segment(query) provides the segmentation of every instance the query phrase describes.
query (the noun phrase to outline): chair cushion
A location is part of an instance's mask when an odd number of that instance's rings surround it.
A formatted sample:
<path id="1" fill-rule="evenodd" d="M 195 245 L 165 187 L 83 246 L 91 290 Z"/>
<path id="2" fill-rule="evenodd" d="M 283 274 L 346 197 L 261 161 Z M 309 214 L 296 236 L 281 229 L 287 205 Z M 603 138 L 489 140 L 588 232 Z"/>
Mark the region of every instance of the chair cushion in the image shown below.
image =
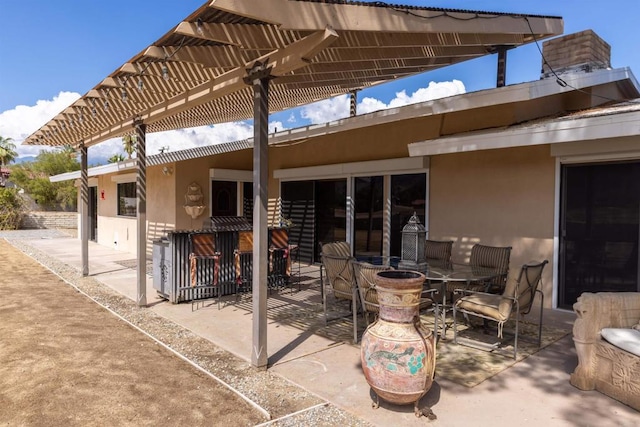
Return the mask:
<path id="1" fill-rule="evenodd" d="M 499 295 L 491 294 L 471 294 L 459 299 L 456 303 L 457 308 L 481 314 L 501 322 L 507 321 L 511 313 L 511 301 Z"/>
<path id="2" fill-rule="evenodd" d="M 628 328 L 603 328 L 601 331 L 601 337 L 613 345 L 628 352 L 640 357 L 640 330 Z"/>

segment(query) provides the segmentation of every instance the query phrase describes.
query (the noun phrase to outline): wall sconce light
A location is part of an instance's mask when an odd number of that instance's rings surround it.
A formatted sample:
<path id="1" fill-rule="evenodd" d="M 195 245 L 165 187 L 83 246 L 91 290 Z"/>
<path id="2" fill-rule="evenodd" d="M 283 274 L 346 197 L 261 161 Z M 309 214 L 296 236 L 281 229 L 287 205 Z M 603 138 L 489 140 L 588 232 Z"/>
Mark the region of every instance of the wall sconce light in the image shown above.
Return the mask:
<path id="1" fill-rule="evenodd" d="M 101 200 L 105 200 L 105 191 L 103 190 L 101 190 L 100 195 Z"/>
<path id="2" fill-rule="evenodd" d="M 165 166 L 164 168 L 163 166 L 162 173 L 165 175 L 171 175 L 173 172 L 173 168 Z"/>

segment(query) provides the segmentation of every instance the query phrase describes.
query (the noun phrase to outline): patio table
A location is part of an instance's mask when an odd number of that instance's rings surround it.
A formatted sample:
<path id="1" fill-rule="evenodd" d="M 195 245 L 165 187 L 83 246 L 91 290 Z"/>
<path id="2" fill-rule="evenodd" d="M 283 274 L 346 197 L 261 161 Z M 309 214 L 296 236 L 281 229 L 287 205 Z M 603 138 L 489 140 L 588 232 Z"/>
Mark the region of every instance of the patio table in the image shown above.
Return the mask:
<path id="1" fill-rule="evenodd" d="M 454 282 L 461 289 L 467 289 L 471 284 L 488 281 L 500 274 L 498 270 L 493 268 L 473 266 L 468 264 L 454 263 L 450 263 L 445 265 L 428 265 L 424 273 L 426 278 L 425 283 L 428 287 L 432 287 L 434 281 L 440 282 L 441 286 L 440 290 L 442 297 L 442 301 L 440 304 L 440 310 L 442 317 L 442 327 L 441 338 L 445 339 L 446 333 L 446 312 L 452 308 L 447 306 L 447 296 L 451 302 L 453 298 L 453 290 L 448 290 L 448 284 Z"/>

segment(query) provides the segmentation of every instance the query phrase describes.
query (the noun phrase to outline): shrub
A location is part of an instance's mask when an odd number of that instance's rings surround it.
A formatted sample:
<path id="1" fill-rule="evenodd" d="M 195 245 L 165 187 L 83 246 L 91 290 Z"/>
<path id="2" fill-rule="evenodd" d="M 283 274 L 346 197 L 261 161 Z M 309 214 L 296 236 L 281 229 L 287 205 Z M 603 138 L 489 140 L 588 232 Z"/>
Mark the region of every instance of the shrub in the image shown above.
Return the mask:
<path id="1" fill-rule="evenodd" d="M 24 201 L 18 193 L 18 190 L 14 188 L 4 188 L 0 187 L 0 230 L 14 230 L 18 229 L 25 211 Z"/>

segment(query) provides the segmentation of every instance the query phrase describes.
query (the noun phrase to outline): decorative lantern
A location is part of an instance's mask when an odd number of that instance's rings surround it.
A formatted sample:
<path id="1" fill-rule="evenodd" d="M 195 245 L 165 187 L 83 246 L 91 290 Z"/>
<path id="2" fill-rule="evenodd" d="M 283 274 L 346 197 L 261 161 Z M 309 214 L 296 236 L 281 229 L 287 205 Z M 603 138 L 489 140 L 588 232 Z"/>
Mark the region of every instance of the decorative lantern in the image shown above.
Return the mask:
<path id="1" fill-rule="evenodd" d="M 415 212 L 403 228 L 402 233 L 402 247 L 401 260 L 398 265 L 398 269 L 409 270 L 413 270 L 425 273 L 427 266 L 425 252 L 426 230 L 421 223 Z"/>

